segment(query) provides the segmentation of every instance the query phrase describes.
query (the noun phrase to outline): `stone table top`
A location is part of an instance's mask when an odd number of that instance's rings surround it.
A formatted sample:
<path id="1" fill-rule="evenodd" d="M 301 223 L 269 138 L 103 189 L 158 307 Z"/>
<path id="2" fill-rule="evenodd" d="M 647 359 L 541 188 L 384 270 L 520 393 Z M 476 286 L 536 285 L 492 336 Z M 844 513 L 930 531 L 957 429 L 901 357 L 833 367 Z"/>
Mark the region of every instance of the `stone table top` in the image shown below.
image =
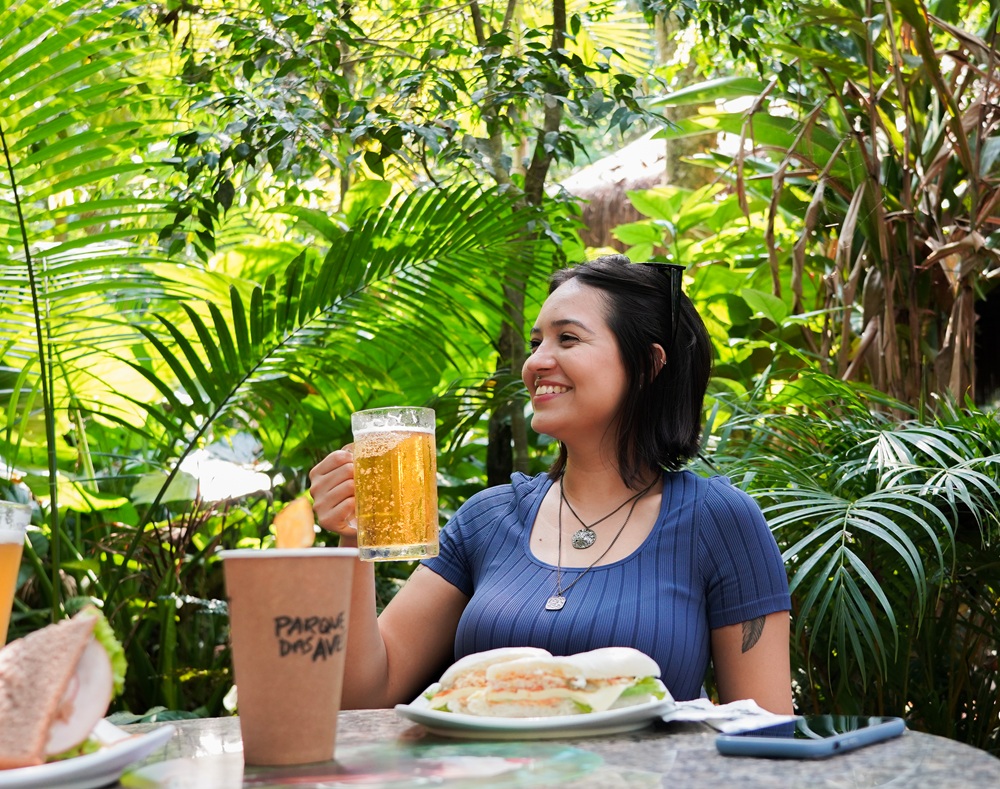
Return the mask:
<path id="1" fill-rule="evenodd" d="M 655 722 L 640 731 L 561 739 L 473 740 L 440 736 L 390 710 L 341 711 L 339 716 L 335 761 L 289 769 L 244 767 L 238 717 L 175 721 L 176 733 L 164 748 L 125 773 L 120 785 L 146 789 L 266 787 L 339 787 L 346 786 L 543 787 L 565 785 L 578 789 L 605 789 L 609 787 L 811 787 L 905 787 L 909 789 L 939 789 L 1000 786 L 1000 760 L 981 750 L 943 737 L 910 731 L 897 738 L 819 761 L 722 756 L 715 748 L 715 731 L 704 724 Z M 143 724 L 123 727 L 138 733 L 163 724 Z"/>

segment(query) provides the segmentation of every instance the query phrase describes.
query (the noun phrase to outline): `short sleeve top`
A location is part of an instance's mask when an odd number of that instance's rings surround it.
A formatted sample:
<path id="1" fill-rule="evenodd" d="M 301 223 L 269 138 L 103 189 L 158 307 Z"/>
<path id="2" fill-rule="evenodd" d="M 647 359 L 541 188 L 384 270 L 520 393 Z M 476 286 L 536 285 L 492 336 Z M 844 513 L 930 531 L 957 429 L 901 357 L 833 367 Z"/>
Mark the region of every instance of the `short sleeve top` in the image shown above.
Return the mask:
<path id="1" fill-rule="evenodd" d="M 661 667 L 661 678 L 677 701 L 699 697 L 710 657 L 710 630 L 791 608 L 787 577 L 778 546 L 754 500 L 723 477 L 703 478 L 689 471 L 665 472 L 660 511 L 655 525 L 642 545 L 626 559 L 592 568 L 574 584 L 584 568 L 562 568 L 566 602 L 560 611 L 545 610 L 545 602 L 556 590 L 556 566 L 538 560 L 530 550 L 530 532 L 541 503 L 552 482 L 547 476 L 513 475 L 511 484 L 490 488 L 470 498 L 442 530 L 440 555 L 422 562 L 470 598 L 456 630 L 455 660 L 471 653 L 507 646 L 536 646 L 560 656 L 607 646 L 631 646 L 651 656 Z"/>

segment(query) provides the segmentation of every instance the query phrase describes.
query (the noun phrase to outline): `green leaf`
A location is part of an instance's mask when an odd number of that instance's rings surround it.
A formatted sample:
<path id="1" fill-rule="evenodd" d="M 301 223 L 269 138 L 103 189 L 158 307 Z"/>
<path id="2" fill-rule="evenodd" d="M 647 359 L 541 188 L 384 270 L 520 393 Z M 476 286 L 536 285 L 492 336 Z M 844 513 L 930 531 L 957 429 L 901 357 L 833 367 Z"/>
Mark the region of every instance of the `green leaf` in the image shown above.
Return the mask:
<path id="1" fill-rule="evenodd" d="M 131 500 L 138 504 L 150 504 L 157 500 L 158 495 L 162 502 L 179 502 L 192 501 L 196 499 L 198 490 L 198 480 L 187 472 L 180 471 L 174 477 L 167 488 L 163 490 L 167 480 L 167 475 L 162 473 L 149 473 L 141 475 L 134 485 L 130 495 Z"/>
<path id="2" fill-rule="evenodd" d="M 313 229 L 325 240 L 332 241 L 343 232 L 342 228 L 330 218 L 327 212 L 302 206 L 292 205 L 287 205 L 269 209 L 269 212 L 294 216 Z"/>
<path id="3" fill-rule="evenodd" d="M 768 82 L 752 78 L 734 76 L 715 79 L 684 87 L 651 101 L 651 106 L 683 106 L 695 104 L 708 104 L 762 94 L 768 86 Z"/>
<path id="4" fill-rule="evenodd" d="M 782 300 L 772 294 L 749 288 L 744 288 L 740 294 L 749 307 L 754 316 L 766 318 L 777 326 L 781 326 L 790 311 Z"/>

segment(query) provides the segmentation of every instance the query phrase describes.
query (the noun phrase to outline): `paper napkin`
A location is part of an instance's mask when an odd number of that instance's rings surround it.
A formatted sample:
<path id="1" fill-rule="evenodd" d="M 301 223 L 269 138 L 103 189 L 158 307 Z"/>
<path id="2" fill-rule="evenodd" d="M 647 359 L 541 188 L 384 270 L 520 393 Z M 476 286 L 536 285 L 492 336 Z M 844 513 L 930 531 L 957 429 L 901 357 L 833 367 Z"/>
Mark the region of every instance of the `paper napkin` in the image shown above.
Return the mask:
<path id="1" fill-rule="evenodd" d="M 661 717 L 664 722 L 702 722 L 722 732 L 729 733 L 794 720 L 797 716 L 776 714 L 766 711 L 752 700 L 742 700 L 720 705 L 713 704 L 709 699 L 701 698 L 696 700 L 675 702 L 674 706 Z"/>

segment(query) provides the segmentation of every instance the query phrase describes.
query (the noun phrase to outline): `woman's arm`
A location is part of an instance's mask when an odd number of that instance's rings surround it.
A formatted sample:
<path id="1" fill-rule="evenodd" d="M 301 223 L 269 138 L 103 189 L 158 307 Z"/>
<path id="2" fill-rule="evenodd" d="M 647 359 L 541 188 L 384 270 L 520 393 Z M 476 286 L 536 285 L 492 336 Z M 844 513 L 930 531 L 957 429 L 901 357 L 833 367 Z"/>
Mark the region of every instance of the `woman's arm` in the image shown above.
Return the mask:
<path id="1" fill-rule="evenodd" d="M 409 702 L 452 661 L 457 624 L 468 598 L 455 587 L 432 571 L 419 566 L 382 613 L 377 617 L 374 568 L 372 563 L 356 561 L 349 618 L 342 705 L 344 709 L 393 707 L 396 703 Z M 348 448 L 331 453 L 310 472 L 314 512 L 321 527 L 340 535 L 343 547 L 357 547 L 356 530 L 353 526 L 354 505 L 353 457 Z"/>
<path id="2" fill-rule="evenodd" d="M 411 701 L 452 662 L 458 621 L 468 599 L 452 585 L 430 570 L 419 565 L 380 616 L 376 618 L 374 571 L 372 564 L 358 561 L 356 565 L 351 611 L 349 620 L 342 702 L 342 709 L 386 708 Z"/>
<path id="3" fill-rule="evenodd" d="M 383 694 L 378 705 L 365 704 L 360 706 L 388 707 L 411 701 L 433 681 L 453 662 L 457 625 L 469 598 L 435 572 L 420 565 L 386 607 L 378 620 L 379 633 L 384 647 L 385 662 L 379 672 L 384 682 L 382 686 Z M 347 646 L 350 652 L 350 633 Z"/>
<path id="4" fill-rule="evenodd" d="M 789 650 L 790 626 L 789 612 L 782 611 L 734 625 L 711 630 L 711 645 L 714 673 L 721 704 L 744 699 L 752 699 L 763 708 L 773 713 L 788 714 L 793 713 Z"/>

